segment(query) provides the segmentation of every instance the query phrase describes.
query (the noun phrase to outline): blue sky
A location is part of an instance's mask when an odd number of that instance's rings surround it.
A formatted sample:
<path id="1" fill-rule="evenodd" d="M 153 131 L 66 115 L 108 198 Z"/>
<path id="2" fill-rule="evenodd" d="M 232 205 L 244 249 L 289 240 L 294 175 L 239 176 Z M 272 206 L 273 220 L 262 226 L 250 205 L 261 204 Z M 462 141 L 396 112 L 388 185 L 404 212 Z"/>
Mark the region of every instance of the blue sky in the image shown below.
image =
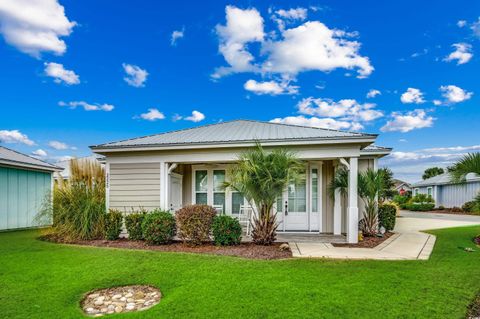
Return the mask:
<path id="1" fill-rule="evenodd" d="M 0 3 L 0 70 L 0 108 L 0 144 L 53 162 L 66 156 L 84 156 L 90 153 L 88 146 L 99 143 L 240 118 L 379 133 L 378 145 L 394 147 L 394 153 L 382 162 L 392 168 L 399 178 L 415 182 L 425 168 L 433 165 L 446 166 L 466 152 L 480 149 L 478 129 L 480 109 L 479 103 L 480 5 L 478 1 L 444 1 L 432 7 L 431 2 L 423 1 L 235 1 L 189 1 L 164 2 L 152 1 L 60 1 L 52 0 L 26 1 L 5 0 Z"/>

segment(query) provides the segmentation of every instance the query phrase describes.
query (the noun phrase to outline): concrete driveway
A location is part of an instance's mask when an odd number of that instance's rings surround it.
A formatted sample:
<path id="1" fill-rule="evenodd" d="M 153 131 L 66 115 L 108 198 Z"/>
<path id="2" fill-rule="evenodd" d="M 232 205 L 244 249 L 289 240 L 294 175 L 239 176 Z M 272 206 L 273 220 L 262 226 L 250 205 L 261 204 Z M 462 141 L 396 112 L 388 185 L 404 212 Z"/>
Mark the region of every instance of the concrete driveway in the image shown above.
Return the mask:
<path id="1" fill-rule="evenodd" d="M 397 219 L 394 235 L 376 247 L 372 248 L 357 248 L 335 247 L 329 243 L 307 242 L 297 242 L 293 241 L 289 242 L 294 257 L 307 258 L 359 259 L 390 260 L 415 260 L 419 259 L 424 260 L 428 259 L 431 254 L 436 240 L 435 236 L 420 231 L 425 230 L 446 228 L 475 225 L 480 225 L 480 216 L 455 215 L 451 214 L 418 213 L 402 211 Z"/>

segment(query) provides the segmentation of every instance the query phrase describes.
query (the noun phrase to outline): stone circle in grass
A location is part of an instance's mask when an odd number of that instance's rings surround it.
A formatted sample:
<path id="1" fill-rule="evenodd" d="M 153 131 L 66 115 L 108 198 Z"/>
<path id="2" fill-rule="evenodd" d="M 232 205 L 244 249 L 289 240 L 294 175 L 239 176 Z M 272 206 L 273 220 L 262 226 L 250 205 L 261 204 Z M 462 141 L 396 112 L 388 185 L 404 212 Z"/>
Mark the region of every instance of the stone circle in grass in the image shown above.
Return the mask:
<path id="1" fill-rule="evenodd" d="M 124 286 L 102 289 L 89 292 L 84 298 L 81 303 L 81 306 L 84 312 L 88 315 L 98 317 L 107 314 L 121 313 L 128 312 L 145 310 L 159 303 L 161 297 L 161 293 L 158 289 L 151 286 L 141 285 L 133 285 L 129 286 Z"/>

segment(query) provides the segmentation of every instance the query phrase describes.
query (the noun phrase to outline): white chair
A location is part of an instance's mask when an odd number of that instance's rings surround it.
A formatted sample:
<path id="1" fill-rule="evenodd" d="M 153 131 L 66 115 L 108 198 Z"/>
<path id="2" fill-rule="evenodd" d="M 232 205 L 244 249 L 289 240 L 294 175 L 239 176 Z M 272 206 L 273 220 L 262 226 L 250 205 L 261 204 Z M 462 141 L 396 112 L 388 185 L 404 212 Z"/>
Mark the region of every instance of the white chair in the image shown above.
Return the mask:
<path id="1" fill-rule="evenodd" d="M 223 205 L 213 205 L 212 207 L 216 210 L 218 215 L 223 215 L 224 213 L 223 209 Z"/>
<path id="2" fill-rule="evenodd" d="M 242 226 L 246 226 L 246 235 L 249 236 L 250 234 L 251 221 L 252 217 L 253 209 L 250 205 L 240 205 L 239 214 L 237 218 Z"/>

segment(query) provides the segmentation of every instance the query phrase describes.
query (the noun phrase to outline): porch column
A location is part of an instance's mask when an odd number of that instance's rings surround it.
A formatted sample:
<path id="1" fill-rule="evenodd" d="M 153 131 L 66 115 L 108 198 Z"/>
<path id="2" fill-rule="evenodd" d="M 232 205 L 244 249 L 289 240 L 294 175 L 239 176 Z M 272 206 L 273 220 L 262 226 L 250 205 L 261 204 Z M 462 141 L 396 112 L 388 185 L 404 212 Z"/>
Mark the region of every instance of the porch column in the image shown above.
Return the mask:
<path id="1" fill-rule="evenodd" d="M 106 185 L 105 194 L 105 203 L 107 212 L 108 212 L 110 205 L 110 163 L 107 161 L 105 165 L 105 187 Z M 53 188 L 52 190 L 52 195 L 53 193 Z M 60 178 L 61 178 L 60 174 L 59 177 Z"/>
<path id="2" fill-rule="evenodd" d="M 160 162 L 160 209 L 164 210 L 168 210 L 169 209 L 168 204 L 168 170 L 167 163 L 163 162 Z"/>
<path id="3" fill-rule="evenodd" d="M 358 243 L 358 224 L 359 220 L 358 213 L 358 190 L 357 186 L 358 172 L 358 158 L 352 156 L 349 163 L 350 168 L 349 171 L 348 201 L 347 222 L 347 239 L 348 243 Z"/>
<path id="4" fill-rule="evenodd" d="M 342 213 L 341 204 L 341 194 L 340 189 L 336 188 L 334 192 L 334 206 L 333 227 L 333 234 L 336 235 L 340 235 L 341 233 L 341 228 L 342 222 L 341 217 Z M 336 174 L 339 168 L 339 165 L 336 165 L 334 173 Z"/>

